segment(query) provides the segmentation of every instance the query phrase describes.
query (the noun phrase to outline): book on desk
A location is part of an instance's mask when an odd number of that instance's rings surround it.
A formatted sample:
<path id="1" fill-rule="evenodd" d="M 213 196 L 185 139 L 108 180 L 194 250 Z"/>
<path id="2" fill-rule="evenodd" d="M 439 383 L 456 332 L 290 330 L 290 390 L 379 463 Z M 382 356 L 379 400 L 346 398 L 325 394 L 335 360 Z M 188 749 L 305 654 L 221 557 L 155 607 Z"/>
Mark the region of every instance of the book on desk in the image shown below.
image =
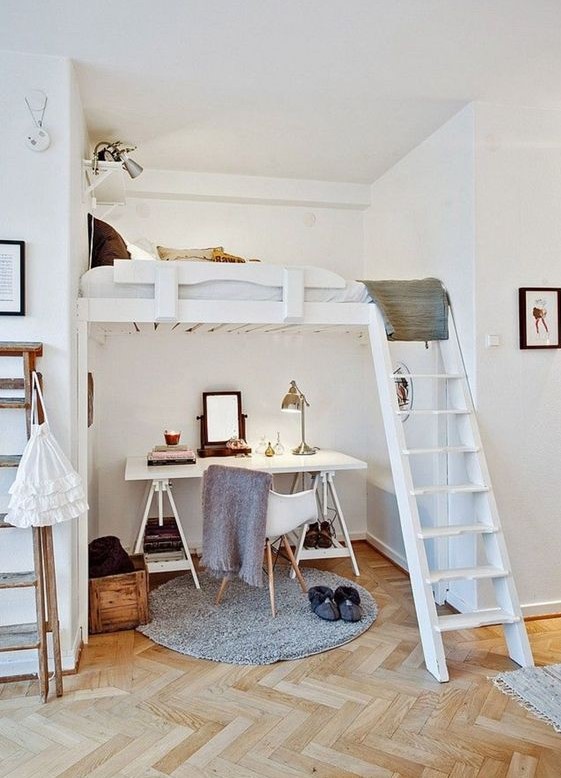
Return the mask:
<path id="1" fill-rule="evenodd" d="M 152 451 L 147 454 L 147 466 L 183 465 L 196 464 L 196 458 L 195 452 L 186 446 L 156 446 Z"/>

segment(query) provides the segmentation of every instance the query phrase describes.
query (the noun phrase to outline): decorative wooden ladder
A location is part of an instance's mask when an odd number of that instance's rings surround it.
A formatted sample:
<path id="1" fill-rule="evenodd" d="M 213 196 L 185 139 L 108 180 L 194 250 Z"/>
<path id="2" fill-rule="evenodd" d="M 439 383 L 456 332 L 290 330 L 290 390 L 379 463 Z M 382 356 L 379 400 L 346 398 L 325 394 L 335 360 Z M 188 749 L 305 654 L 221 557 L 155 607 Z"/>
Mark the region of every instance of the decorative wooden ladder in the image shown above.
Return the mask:
<path id="1" fill-rule="evenodd" d="M 51 631 L 54 657 L 54 671 L 56 695 L 61 696 L 63 692 L 61 656 L 52 528 L 48 526 L 32 528 L 34 570 L 24 572 L 0 572 L 0 590 L 31 588 L 35 589 L 36 623 L 17 624 L 0 626 L 0 652 L 8 652 L 34 649 L 38 650 L 38 674 L 41 700 L 47 702 L 49 687 L 47 641 L 47 633 Z M 0 357 L 21 357 L 23 361 L 23 378 L 0 378 L 0 390 L 24 392 L 19 397 L 0 397 L 0 409 L 7 410 L 16 409 L 25 410 L 27 437 L 31 431 L 32 374 L 35 369 L 36 358 L 42 356 L 42 343 L 22 343 L 0 342 Z M 17 468 L 22 455 L 0 455 L 0 467 Z M 9 529 L 21 532 L 4 521 L 5 514 L 0 514 L 0 529 Z"/>
<path id="2" fill-rule="evenodd" d="M 471 629 L 482 626 L 502 625 L 510 658 L 523 667 L 533 666 L 533 658 L 522 615 L 479 432 L 477 420 L 452 311 L 449 312 L 450 336 L 448 340 L 434 342 L 440 352 L 443 372 L 430 371 L 410 375 L 414 381 L 435 380 L 446 388 L 437 395 L 447 395 L 445 408 L 399 410 L 392 362 L 383 319 L 377 306 L 373 306 L 372 319 L 368 328 L 405 548 L 426 667 L 441 683 L 449 680 L 442 634 L 447 631 Z M 461 580 L 477 582 L 491 580 L 497 607 L 439 616 L 432 587 Z M 485 563 L 466 568 L 430 569 L 426 542 L 445 543 L 458 536 L 481 537 Z M 418 456 L 444 456 L 447 461 L 454 455 L 463 458 L 463 470 L 467 477 L 466 483 L 450 483 L 450 468 L 446 466 L 446 483 L 420 486 L 414 484 L 410 458 Z M 411 449 L 407 444 L 402 418 L 406 414 L 413 416 L 431 414 L 447 420 L 447 445 Z M 447 496 L 447 514 L 445 526 L 425 526 L 427 522 L 421 520 L 418 498 L 429 494 Z M 450 497 L 458 494 L 472 494 L 471 520 L 465 521 L 465 508 L 459 517 L 454 516 Z"/>

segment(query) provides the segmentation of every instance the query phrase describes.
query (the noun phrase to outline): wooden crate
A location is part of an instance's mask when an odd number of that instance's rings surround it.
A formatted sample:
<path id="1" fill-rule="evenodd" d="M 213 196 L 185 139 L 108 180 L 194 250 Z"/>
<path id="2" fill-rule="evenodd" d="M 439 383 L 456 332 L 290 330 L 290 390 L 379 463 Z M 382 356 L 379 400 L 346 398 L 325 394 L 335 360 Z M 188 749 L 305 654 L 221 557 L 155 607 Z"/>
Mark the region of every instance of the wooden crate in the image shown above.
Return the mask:
<path id="1" fill-rule="evenodd" d="M 130 573 L 89 579 L 89 630 L 91 634 L 110 632 L 120 630 L 132 629 L 141 624 L 145 624 L 149 621 L 148 598 L 148 574 L 143 553 L 131 556 L 136 571 Z"/>

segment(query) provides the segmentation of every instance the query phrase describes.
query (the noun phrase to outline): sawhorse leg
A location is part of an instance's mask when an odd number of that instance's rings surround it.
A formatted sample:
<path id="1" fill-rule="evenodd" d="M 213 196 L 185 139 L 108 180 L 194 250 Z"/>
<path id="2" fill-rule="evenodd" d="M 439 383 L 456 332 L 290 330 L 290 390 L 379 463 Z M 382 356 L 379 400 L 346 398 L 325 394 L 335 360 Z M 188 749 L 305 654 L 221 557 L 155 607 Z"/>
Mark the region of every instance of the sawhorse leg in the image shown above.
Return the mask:
<path id="1" fill-rule="evenodd" d="M 345 544 L 349 552 L 349 555 L 352 561 L 353 568 L 356 576 L 360 576 L 360 571 L 357 562 L 344 516 L 335 486 L 334 481 L 334 472 L 327 472 L 327 487 L 331 495 L 341 529 L 345 540 Z"/>
<path id="2" fill-rule="evenodd" d="M 137 554 L 142 553 L 143 549 L 144 537 L 146 527 L 154 493 L 156 488 L 157 481 L 153 480 L 149 488 L 144 511 L 143 516 L 134 547 L 134 553 Z"/>
<path id="3" fill-rule="evenodd" d="M 163 512 L 163 494 L 167 494 L 172 511 L 180 537 L 185 558 L 184 560 L 171 560 L 163 562 L 148 562 L 148 568 L 150 572 L 159 572 L 189 569 L 192 575 L 196 588 L 200 590 L 200 584 L 193 560 L 190 552 L 172 493 L 169 479 L 154 479 L 149 488 L 141 524 L 137 536 L 134 548 L 134 553 L 142 553 L 144 544 L 144 537 L 150 511 L 155 492 L 157 493 L 158 517 L 159 526 L 163 526 L 164 519 Z"/>
<path id="4" fill-rule="evenodd" d="M 299 537 L 296 546 L 295 562 L 298 567 L 304 544 L 305 536 L 309 526 L 307 523 L 302 525 Z M 313 473 L 311 487 L 314 491 L 319 502 L 317 491 L 320 475 L 319 473 Z M 291 493 L 294 493 L 294 487 L 299 474 L 295 473 L 295 479 Z M 290 569 L 290 577 L 295 578 L 295 573 L 294 569 Z"/>
<path id="5" fill-rule="evenodd" d="M 190 569 L 196 588 L 200 590 L 200 586 L 197 574 L 190 552 L 179 517 L 177 509 L 169 481 L 164 482 L 164 487 L 167 494 L 178 529 L 185 554 L 190 566 Z"/>
<path id="6" fill-rule="evenodd" d="M 304 542 L 307 525 L 304 526 L 297 546 L 296 559 L 297 563 L 304 559 L 312 560 L 316 558 L 329 558 L 350 557 L 355 575 L 359 576 L 360 572 L 354 552 L 342 509 L 334 484 L 334 474 L 331 470 L 314 474 L 314 486 L 321 514 L 326 520 L 328 511 L 328 496 L 330 496 L 335 514 L 334 521 L 338 522 L 345 541 L 344 547 L 335 537 L 332 547 L 327 549 L 304 549 Z M 321 498 L 318 489 L 319 481 L 321 481 Z"/>

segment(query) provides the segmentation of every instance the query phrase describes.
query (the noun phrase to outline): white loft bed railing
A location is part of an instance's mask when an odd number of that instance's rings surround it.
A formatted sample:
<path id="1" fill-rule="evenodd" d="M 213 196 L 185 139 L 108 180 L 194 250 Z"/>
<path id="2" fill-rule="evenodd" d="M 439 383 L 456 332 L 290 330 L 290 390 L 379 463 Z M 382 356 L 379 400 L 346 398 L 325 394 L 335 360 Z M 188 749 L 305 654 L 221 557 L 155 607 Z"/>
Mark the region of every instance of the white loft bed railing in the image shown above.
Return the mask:
<path id="1" fill-rule="evenodd" d="M 119 285 L 140 284 L 153 286 L 154 294 L 149 298 L 135 298 L 127 296 L 120 298 L 81 297 L 78 301 L 78 318 L 80 322 L 196 323 L 285 324 L 337 325 L 362 326 L 369 324 L 369 305 L 365 303 L 305 302 L 305 289 L 345 289 L 346 280 L 334 272 L 314 267 L 287 267 L 254 263 L 240 264 L 116 260 L 114 266 L 114 282 Z M 223 300 L 211 299 L 206 300 L 180 299 L 178 287 L 215 281 L 235 281 L 282 289 L 282 301 Z"/>

